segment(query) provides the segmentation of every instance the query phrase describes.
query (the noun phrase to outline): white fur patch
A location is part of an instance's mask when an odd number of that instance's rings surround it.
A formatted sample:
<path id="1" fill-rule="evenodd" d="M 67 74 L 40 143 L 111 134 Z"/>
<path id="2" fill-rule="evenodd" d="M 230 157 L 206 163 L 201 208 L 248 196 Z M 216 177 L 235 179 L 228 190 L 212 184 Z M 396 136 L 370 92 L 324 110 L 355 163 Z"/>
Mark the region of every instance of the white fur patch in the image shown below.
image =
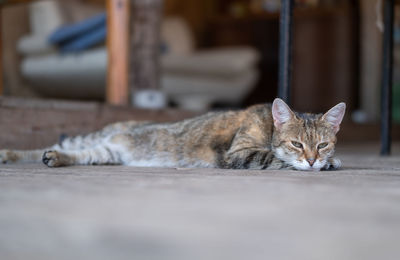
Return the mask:
<path id="1" fill-rule="evenodd" d="M 171 161 L 159 159 L 160 158 L 155 158 L 157 159 L 143 160 L 135 160 L 129 161 L 126 165 L 130 166 L 139 167 L 175 167 L 179 166 L 175 163 Z"/>
<path id="2" fill-rule="evenodd" d="M 161 154 L 153 155 L 153 157 L 152 158 L 148 158 L 136 159 L 131 157 L 129 160 L 125 159 L 125 165 L 139 167 L 170 167 L 168 168 L 174 167 L 197 168 L 211 168 L 215 166 L 200 160 L 191 161 L 183 160 L 177 161 L 172 158 L 167 153 L 163 153 Z"/>
<path id="3" fill-rule="evenodd" d="M 312 166 L 304 159 L 301 161 L 295 160 L 290 163 L 298 170 L 313 171 L 318 171 L 325 166 L 326 162 L 327 161 L 321 160 L 316 160 L 314 164 Z"/>
<path id="4" fill-rule="evenodd" d="M 279 159 L 292 166 L 296 169 L 298 170 L 309 171 L 318 171 L 326 165 L 326 160 L 316 160 L 312 167 L 304 158 L 302 161 L 299 161 L 297 155 L 295 154 L 289 154 L 285 152 L 284 148 L 280 147 L 277 147 L 274 152 L 276 157 Z"/>

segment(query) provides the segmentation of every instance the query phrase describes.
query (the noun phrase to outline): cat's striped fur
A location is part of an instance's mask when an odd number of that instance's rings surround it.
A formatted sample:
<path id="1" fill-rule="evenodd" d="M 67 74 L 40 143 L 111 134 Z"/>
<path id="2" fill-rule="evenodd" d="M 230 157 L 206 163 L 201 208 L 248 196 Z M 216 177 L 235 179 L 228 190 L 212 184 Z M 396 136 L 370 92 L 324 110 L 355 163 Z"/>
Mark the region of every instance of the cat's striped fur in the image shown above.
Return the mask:
<path id="1" fill-rule="evenodd" d="M 118 164 L 134 166 L 171 167 L 203 167 L 245 169 L 274 169 L 289 168 L 303 170 L 316 170 L 340 167 L 340 161 L 333 158 L 334 149 L 336 141 L 336 134 L 344 114 L 345 107 L 344 103 L 340 103 L 323 115 L 293 113 L 282 100 L 276 99 L 272 106 L 268 104 L 252 106 L 245 110 L 222 112 L 213 112 L 197 117 L 174 123 L 124 122 L 110 125 L 99 131 L 88 135 L 69 138 L 65 138 L 60 143 L 46 149 L 25 151 L 0 150 L 0 158 L 3 162 L 42 161 L 49 167 L 73 165 L 106 164 Z"/>

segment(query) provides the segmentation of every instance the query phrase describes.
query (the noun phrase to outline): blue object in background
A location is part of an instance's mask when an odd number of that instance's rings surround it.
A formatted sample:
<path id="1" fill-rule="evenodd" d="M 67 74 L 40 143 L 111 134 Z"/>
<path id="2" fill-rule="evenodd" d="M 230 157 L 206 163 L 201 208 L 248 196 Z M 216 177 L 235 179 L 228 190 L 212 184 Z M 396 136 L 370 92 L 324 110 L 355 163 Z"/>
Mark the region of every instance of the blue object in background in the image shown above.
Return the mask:
<path id="1" fill-rule="evenodd" d="M 72 25 L 64 26 L 58 29 L 49 36 L 48 40 L 50 44 L 58 45 L 62 52 L 74 52 L 84 50 L 94 45 L 104 42 L 106 37 L 106 13 L 102 13 L 78 23 Z"/>
<path id="2" fill-rule="evenodd" d="M 76 38 L 75 38 L 60 45 L 59 48 L 62 53 L 74 52 L 81 51 L 100 43 L 104 42 L 104 41 L 106 37 L 106 27 L 104 26 L 91 31 L 80 37 Z"/>

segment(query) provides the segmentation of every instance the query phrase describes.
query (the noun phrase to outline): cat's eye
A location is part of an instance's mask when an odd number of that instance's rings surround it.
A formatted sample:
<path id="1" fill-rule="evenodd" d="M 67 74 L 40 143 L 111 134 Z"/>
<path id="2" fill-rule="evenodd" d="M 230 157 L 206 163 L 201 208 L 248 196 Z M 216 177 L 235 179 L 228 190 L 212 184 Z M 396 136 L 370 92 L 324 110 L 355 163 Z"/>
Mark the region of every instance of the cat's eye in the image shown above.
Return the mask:
<path id="1" fill-rule="evenodd" d="M 300 148 L 303 148 L 303 145 L 301 143 L 294 141 L 291 142 L 294 147 L 302 149 Z"/>
<path id="2" fill-rule="evenodd" d="M 328 143 L 324 142 L 325 143 L 321 143 L 318 145 L 318 149 L 322 149 L 328 146 Z"/>

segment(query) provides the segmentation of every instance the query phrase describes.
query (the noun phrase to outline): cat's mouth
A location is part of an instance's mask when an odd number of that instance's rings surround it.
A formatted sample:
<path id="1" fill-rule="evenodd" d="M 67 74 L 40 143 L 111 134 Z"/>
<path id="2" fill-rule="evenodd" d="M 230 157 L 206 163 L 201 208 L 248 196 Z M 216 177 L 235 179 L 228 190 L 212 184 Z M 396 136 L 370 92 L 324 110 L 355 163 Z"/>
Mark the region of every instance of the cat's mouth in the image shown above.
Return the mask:
<path id="1" fill-rule="evenodd" d="M 325 164 L 324 161 L 318 160 L 317 159 L 313 165 L 310 165 L 306 160 L 302 160 L 300 161 L 296 160 L 296 161 L 292 163 L 293 167 L 298 170 L 305 171 L 319 171 L 323 168 Z"/>

